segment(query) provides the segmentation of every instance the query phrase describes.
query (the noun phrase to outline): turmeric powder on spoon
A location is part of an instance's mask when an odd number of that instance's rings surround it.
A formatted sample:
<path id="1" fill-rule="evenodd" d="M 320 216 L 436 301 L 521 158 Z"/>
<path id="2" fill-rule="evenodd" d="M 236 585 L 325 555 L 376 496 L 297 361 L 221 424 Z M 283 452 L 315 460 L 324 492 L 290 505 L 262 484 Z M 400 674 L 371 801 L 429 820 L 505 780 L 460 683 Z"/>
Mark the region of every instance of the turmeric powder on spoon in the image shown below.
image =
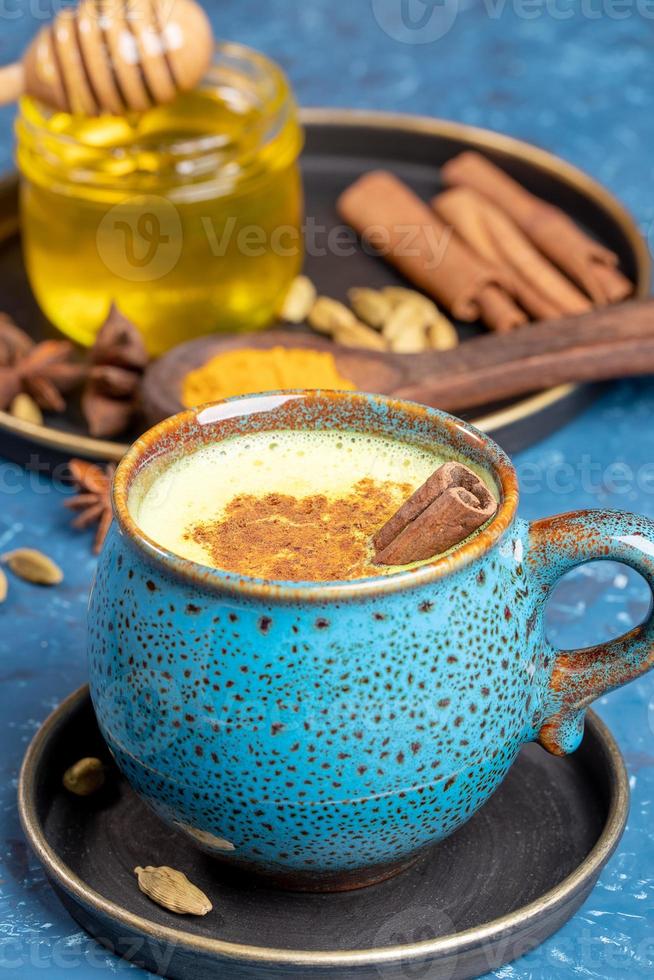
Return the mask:
<path id="1" fill-rule="evenodd" d="M 242 348 L 218 354 L 200 367 L 188 373 L 182 382 L 182 403 L 188 408 L 234 396 L 274 390 L 301 389 L 356 390 L 356 385 L 339 372 L 332 353 L 300 348 L 287 348 L 278 346 L 268 349 Z"/>

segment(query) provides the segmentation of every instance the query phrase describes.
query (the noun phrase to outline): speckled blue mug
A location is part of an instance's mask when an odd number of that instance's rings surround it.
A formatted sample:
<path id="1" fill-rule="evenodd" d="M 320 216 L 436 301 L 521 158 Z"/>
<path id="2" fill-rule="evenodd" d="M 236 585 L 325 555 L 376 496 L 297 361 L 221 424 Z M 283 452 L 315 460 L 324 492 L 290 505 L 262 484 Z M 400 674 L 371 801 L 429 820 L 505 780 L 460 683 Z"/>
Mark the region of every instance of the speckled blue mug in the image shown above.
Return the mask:
<path id="1" fill-rule="evenodd" d="M 627 563 L 654 583 L 654 523 L 633 515 L 601 511 L 567 514 L 530 524 L 516 518 L 518 494 L 515 470 L 500 448 L 470 425 L 423 406 L 360 393 L 306 392 L 247 397 L 184 413 L 160 424 L 137 441 L 118 468 L 113 492 L 116 519 L 102 554 L 90 604 L 89 654 L 92 697 L 103 736 L 132 786 L 168 821 L 222 861 L 296 889 L 335 890 L 358 887 L 382 879 L 409 865 L 424 849 L 455 831 L 486 801 L 502 781 L 524 743 L 535 739 L 556 755 L 574 751 L 582 738 L 585 709 L 593 699 L 654 666 L 652 621 L 612 643 L 573 653 L 556 651 L 544 637 L 543 611 L 553 586 L 565 571 L 592 558 L 611 558 Z M 484 465 L 497 485 L 501 506 L 492 522 L 455 552 L 421 568 L 377 578 L 327 584 L 270 582 L 211 570 L 170 554 L 139 532 L 127 505 L 136 478 L 148 480 L 170 461 L 202 445 L 245 433 L 287 428 L 356 430 L 444 448 L 454 457 Z"/>

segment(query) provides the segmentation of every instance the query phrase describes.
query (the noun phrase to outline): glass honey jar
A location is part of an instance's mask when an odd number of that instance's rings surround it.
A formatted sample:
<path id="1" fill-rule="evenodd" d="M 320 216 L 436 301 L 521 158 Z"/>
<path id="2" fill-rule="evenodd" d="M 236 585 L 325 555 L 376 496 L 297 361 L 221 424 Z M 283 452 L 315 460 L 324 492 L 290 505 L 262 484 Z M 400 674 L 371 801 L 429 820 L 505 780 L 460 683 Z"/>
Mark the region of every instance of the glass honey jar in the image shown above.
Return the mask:
<path id="1" fill-rule="evenodd" d="M 63 333 L 84 345 L 90 345 L 113 303 L 139 327 L 153 356 L 183 341 L 206 333 L 257 330 L 271 321 L 302 263 L 302 191 L 298 160 L 303 141 L 295 102 L 284 72 L 265 56 L 237 44 L 219 44 L 213 65 L 202 86 L 170 103 L 136 116 L 88 118 L 52 111 L 27 97 L 22 100 L 17 125 L 17 160 L 21 175 L 21 215 L 24 256 L 31 286 L 42 311 Z"/>

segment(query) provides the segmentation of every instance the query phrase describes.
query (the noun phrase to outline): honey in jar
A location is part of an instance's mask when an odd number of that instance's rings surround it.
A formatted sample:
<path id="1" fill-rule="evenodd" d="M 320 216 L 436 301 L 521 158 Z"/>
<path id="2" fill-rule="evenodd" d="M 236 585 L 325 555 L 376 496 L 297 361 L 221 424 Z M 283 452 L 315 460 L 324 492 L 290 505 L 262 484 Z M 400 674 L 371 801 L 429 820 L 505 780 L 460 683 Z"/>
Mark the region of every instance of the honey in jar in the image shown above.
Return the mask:
<path id="1" fill-rule="evenodd" d="M 113 303 L 141 329 L 151 354 L 156 355 L 183 341 L 206 333 L 256 330 L 270 323 L 302 262 L 302 194 L 298 163 L 302 139 L 291 89 L 281 69 L 265 57 L 237 44 L 219 45 L 210 73 L 201 87 L 140 115 L 92 118 L 53 111 L 28 98 L 23 99 L 17 124 L 17 157 L 21 176 L 21 215 L 24 256 L 32 289 L 43 312 L 63 333 L 84 345 L 90 345 Z"/>

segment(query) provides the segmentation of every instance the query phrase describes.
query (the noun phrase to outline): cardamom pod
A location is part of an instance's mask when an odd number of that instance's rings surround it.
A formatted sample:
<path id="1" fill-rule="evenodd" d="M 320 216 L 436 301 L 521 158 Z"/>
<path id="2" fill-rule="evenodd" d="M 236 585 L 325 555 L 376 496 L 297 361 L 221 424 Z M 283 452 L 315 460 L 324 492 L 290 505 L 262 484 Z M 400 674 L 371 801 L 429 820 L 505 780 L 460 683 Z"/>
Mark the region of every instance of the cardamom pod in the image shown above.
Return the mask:
<path id="1" fill-rule="evenodd" d="M 21 392 L 12 400 L 9 411 L 11 415 L 17 419 L 39 425 L 43 424 L 43 415 L 39 406 L 33 398 L 27 393 Z"/>
<path id="2" fill-rule="evenodd" d="M 342 303 L 328 297 L 321 296 L 317 299 L 308 316 L 308 322 L 313 329 L 321 333 L 332 335 L 338 330 L 349 327 L 358 322 L 353 312 Z"/>
<path id="3" fill-rule="evenodd" d="M 105 772 L 103 763 L 99 759 L 92 757 L 88 757 L 79 760 L 65 772 L 62 781 L 65 788 L 70 792 L 81 797 L 87 797 L 99 790 L 105 783 Z"/>
<path id="4" fill-rule="evenodd" d="M 386 287 L 382 290 L 383 294 L 390 304 L 393 310 L 409 302 L 414 304 L 416 311 L 424 321 L 426 323 L 430 323 L 436 319 L 441 315 L 439 309 L 433 301 L 420 292 L 404 287 Z"/>
<path id="5" fill-rule="evenodd" d="M 63 573 L 57 564 L 45 554 L 34 549 L 23 548 L 12 551 L 1 556 L 0 560 L 6 564 L 15 575 L 31 583 L 50 586 L 63 582 Z"/>
<path id="6" fill-rule="evenodd" d="M 307 318 L 316 301 L 317 291 L 312 281 L 306 276 L 297 276 L 293 282 L 286 296 L 280 312 L 280 318 L 289 323 L 296 324 L 304 322 Z"/>
<path id="7" fill-rule="evenodd" d="M 381 336 L 379 332 L 354 319 L 351 323 L 342 325 L 333 332 L 333 337 L 334 341 L 348 347 L 355 347 L 374 350 L 388 350 L 388 345 L 385 339 Z"/>
<path id="8" fill-rule="evenodd" d="M 380 291 L 364 287 L 356 287 L 348 290 L 348 297 L 353 310 L 359 319 L 375 329 L 381 329 L 392 312 L 392 306 L 388 298 Z"/>
<path id="9" fill-rule="evenodd" d="M 0 568 L 0 604 L 6 600 L 8 592 L 8 581 L 6 576 L 4 572 Z"/>
<path id="10" fill-rule="evenodd" d="M 422 309 L 410 298 L 395 308 L 383 327 L 383 335 L 387 340 L 392 351 L 399 353 L 420 353 L 430 348 L 427 336 L 427 325 L 422 315 Z"/>
<path id="11" fill-rule="evenodd" d="M 226 839 L 217 836 L 209 832 L 195 828 L 181 821 L 176 820 L 174 823 L 200 843 L 206 848 L 216 851 L 232 851 L 236 850 L 235 845 Z"/>
<path id="12" fill-rule="evenodd" d="M 416 322 L 406 329 L 399 335 L 390 342 L 390 350 L 396 353 L 411 354 L 424 352 L 429 349 L 429 343 L 426 334 L 425 329 Z"/>
<path id="13" fill-rule="evenodd" d="M 452 349 L 459 345 L 459 338 L 456 330 L 452 323 L 443 315 L 439 313 L 438 318 L 429 324 L 427 332 L 431 348 L 442 351 Z"/>
<path id="14" fill-rule="evenodd" d="M 420 293 L 401 287 L 388 287 L 383 291 L 393 306 L 393 313 L 383 326 L 391 342 L 391 349 L 402 352 L 415 352 L 430 348 L 438 350 L 446 350 L 457 346 L 459 342 L 458 334 L 451 323 L 431 300 Z M 413 337 L 401 340 L 397 339 L 401 329 L 399 325 L 408 323 L 413 319 L 421 323 L 426 332 L 426 345 L 422 346 L 417 330 L 413 332 Z"/>
<path id="15" fill-rule="evenodd" d="M 134 868 L 140 890 L 156 903 L 170 911 L 181 914 L 199 915 L 203 916 L 209 913 L 213 907 L 207 896 L 198 888 L 181 872 L 165 866 L 159 867 L 146 866 Z"/>

